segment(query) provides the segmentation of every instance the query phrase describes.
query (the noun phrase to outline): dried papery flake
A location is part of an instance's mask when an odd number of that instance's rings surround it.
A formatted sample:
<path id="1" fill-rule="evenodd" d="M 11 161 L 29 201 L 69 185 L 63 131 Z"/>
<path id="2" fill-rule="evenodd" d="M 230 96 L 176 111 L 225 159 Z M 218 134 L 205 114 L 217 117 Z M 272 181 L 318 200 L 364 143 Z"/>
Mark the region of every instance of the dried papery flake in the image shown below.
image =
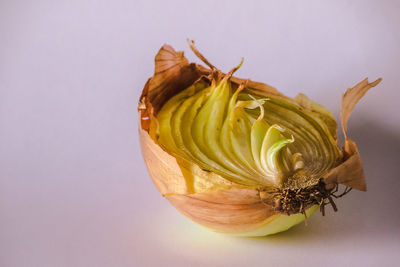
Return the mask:
<path id="1" fill-rule="evenodd" d="M 347 137 L 347 123 L 351 113 L 358 101 L 364 96 L 367 91 L 376 86 L 383 80 L 380 78 L 371 83 L 368 82 L 368 77 L 355 86 L 347 90 L 343 96 L 342 99 L 340 114 L 340 119 L 343 133 L 345 137 L 345 144 L 343 148 L 344 155 L 342 163 L 328 173 L 324 178 L 327 185 L 331 188 L 336 184 L 340 184 L 362 191 L 366 191 L 367 187 L 366 186 L 365 176 L 361 160 L 356 143 Z"/>
<path id="2" fill-rule="evenodd" d="M 156 55 L 154 76 L 147 81 L 140 98 L 138 109 L 140 116 L 139 134 L 143 156 L 146 162 L 150 175 L 158 189 L 181 213 L 200 224 L 220 232 L 249 235 L 258 235 L 269 234 L 285 230 L 305 219 L 297 216 L 312 210 L 318 204 L 324 214 L 327 203 L 337 209 L 332 199 L 343 196 L 335 194 L 339 184 L 360 190 L 366 190 L 365 178 L 356 144 L 346 136 L 347 121 L 354 106 L 367 91 L 378 84 L 381 79 L 369 84 L 367 79 L 349 89 L 343 97 L 340 118 L 346 139 L 344 147 L 335 166 L 309 184 L 301 182 L 299 187 L 296 183 L 283 185 L 277 188 L 270 188 L 263 186 L 247 186 L 233 182 L 176 154 L 168 152 L 157 141 L 157 116 L 164 104 L 173 96 L 196 83 L 210 83 L 214 79 L 220 80 L 227 76 L 207 60 L 194 46 L 194 42 L 189 42 L 193 51 L 209 68 L 188 61 L 182 52 L 176 52 L 170 45 L 164 45 Z M 336 140 L 336 123 L 331 113 L 322 106 L 312 101 L 301 93 L 295 98 L 286 97 L 271 86 L 261 83 L 235 77 L 229 77 L 233 90 L 245 85 L 245 92 L 298 107 L 311 116 Z"/>

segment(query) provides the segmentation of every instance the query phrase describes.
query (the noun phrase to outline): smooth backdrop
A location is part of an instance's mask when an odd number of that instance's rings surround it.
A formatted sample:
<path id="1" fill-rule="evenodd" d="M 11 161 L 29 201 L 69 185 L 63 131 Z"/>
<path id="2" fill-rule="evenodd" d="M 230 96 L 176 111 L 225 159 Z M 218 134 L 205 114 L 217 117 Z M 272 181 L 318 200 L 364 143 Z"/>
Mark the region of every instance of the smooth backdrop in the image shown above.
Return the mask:
<path id="1" fill-rule="evenodd" d="M 0 0 L 0 267 L 39 266 L 97 266 L 394 266 L 399 264 L 400 238 L 400 181 L 399 177 L 400 129 L 399 101 L 400 67 L 400 1 L 286 1 L 203 1 L 69 0 L 45 1 Z M 310 218 L 308 227 L 301 225 L 282 234 L 264 238 L 236 238 L 207 231 L 190 222 L 177 212 L 157 191 L 150 179 L 141 156 L 137 135 L 137 101 L 146 80 L 152 75 L 155 55 L 162 44 L 167 43 L 184 52 L 190 60 L 197 60 L 188 48 L 186 38 L 194 39 L 198 47 L 213 64 L 226 71 L 246 59 L 237 76 L 269 83 L 291 97 L 302 91 L 316 101 L 325 105 L 338 117 L 341 94 L 367 76 L 372 80 L 383 76 L 383 82 L 376 88 L 372 89 L 358 105 L 349 122 L 349 136 L 358 143 L 368 181 L 368 193 L 354 191 L 337 201 L 339 211 L 335 213 L 329 208 L 325 217 L 317 214 Z"/>

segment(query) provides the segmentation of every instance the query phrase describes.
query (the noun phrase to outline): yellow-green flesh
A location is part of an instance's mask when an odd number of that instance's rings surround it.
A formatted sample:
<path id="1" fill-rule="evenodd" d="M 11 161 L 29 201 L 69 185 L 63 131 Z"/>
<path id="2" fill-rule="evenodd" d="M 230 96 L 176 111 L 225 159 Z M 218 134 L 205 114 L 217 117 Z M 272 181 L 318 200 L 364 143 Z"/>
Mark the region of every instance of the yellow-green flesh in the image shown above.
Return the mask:
<path id="1" fill-rule="evenodd" d="M 224 80 L 218 84 L 209 86 L 200 83 L 187 88 L 170 99 L 162 108 L 157 116 L 158 124 L 158 141 L 165 150 L 175 156 L 181 157 L 198 165 L 205 170 L 214 172 L 231 181 L 246 186 L 280 186 L 289 180 L 314 180 L 319 179 L 321 174 L 333 167 L 340 156 L 340 152 L 336 144 L 336 138 L 322 118 L 306 110 L 299 106 L 279 99 L 264 98 L 246 93 L 232 90 L 229 80 Z"/>

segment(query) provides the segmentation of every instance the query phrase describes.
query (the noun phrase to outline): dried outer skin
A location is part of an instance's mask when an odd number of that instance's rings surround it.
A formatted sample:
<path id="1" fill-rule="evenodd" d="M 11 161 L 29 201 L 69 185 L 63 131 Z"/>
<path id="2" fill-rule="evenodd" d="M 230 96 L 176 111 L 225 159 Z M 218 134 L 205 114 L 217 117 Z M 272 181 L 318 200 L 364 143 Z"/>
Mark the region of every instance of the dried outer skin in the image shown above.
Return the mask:
<path id="1" fill-rule="evenodd" d="M 328 187 L 333 187 L 337 184 L 341 184 L 363 191 L 367 191 L 365 177 L 360 156 L 356 144 L 351 139 L 347 137 L 347 123 L 351 113 L 358 101 L 364 96 L 367 91 L 380 83 L 382 79 L 380 78 L 370 84 L 367 78 L 362 81 L 352 88 L 349 88 L 343 96 L 341 105 L 340 118 L 342 129 L 345 139 L 345 144 L 343 148 L 344 155 L 343 158 L 343 162 L 335 168 L 330 171 L 324 178 Z"/>
<path id="2" fill-rule="evenodd" d="M 188 87 L 204 76 L 212 75 L 212 71 L 200 65 L 188 62 L 181 52 L 177 52 L 170 46 L 164 45 L 158 53 L 155 59 L 156 66 L 154 76 L 148 80 L 144 88 L 140 99 L 138 108 L 140 115 L 139 133 L 142 152 L 151 177 L 161 194 L 183 214 L 199 224 L 221 232 L 237 234 L 256 232 L 272 234 L 271 231 L 257 231 L 279 218 L 288 221 L 285 229 L 278 229 L 274 232 L 285 230 L 295 224 L 302 222 L 298 219 L 291 221 L 286 219 L 274 209 L 274 198 L 266 196 L 261 196 L 258 187 L 245 187 L 227 180 L 216 174 L 205 171 L 192 163 L 168 153 L 161 148 L 149 134 L 150 126 L 157 120 L 152 120 L 165 102 L 174 95 Z M 328 187 L 332 188 L 338 184 L 343 184 L 352 188 L 365 191 L 366 187 L 365 179 L 359 154 L 355 143 L 347 138 L 346 131 L 347 120 L 354 106 L 367 90 L 378 84 L 380 80 L 370 84 L 367 79 L 349 90 L 343 95 L 341 110 L 341 121 L 346 140 L 343 150 L 343 156 L 337 166 L 326 173 L 323 178 Z M 285 96 L 269 85 L 248 80 L 246 88 L 256 94 L 286 101 L 301 106 L 305 110 L 312 113 L 327 125 L 332 135 L 336 138 L 336 123 L 329 111 L 320 105 L 312 101 L 302 94 L 293 99 Z M 246 80 L 232 77 L 232 84 L 237 86 Z M 310 211 L 313 207 L 307 207 Z"/>

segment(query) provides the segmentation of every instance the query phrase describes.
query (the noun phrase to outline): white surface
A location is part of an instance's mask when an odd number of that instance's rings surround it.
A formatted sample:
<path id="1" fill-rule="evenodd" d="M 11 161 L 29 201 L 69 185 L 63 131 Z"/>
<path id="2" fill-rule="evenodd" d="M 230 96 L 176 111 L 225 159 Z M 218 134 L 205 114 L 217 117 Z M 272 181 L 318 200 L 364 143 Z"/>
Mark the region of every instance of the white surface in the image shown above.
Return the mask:
<path id="1" fill-rule="evenodd" d="M 222 1 L 109 1 L 2 1 L 0 5 L 0 266 L 299 266 L 396 266 L 400 247 L 399 177 L 400 125 L 399 115 L 400 23 L 400 1 L 394 1 Z M 337 202 L 340 211 L 335 214 L 329 210 L 325 218 L 318 214 L 310 218 L 308 227 L 302 225 L 285 233 L 271 237 L 250 239 L 225 236 L 203 230 L 182 217 L 159 194 L 150 180 L 141 157 L 137 136 L 136 103 L 147 78 L 152 75 L 154 55 L 163 43 L 169 43 L 193 59 L 186 43 L 186 37 L 195 39 L 198 47 L 213 64 L 226 71 L 237 64 L 242 56 L 246 60 L 238 75 L 271 84 L 289 96 L 302 92 L 328 107 L 337 117 L 341 93 L 367 76 L 372 80 L 383 76 L 383 82 L 360 102 L 350 121 L 350 135 L 359 145 L 368 181 L 368 193 L 353 192 Z"/>

